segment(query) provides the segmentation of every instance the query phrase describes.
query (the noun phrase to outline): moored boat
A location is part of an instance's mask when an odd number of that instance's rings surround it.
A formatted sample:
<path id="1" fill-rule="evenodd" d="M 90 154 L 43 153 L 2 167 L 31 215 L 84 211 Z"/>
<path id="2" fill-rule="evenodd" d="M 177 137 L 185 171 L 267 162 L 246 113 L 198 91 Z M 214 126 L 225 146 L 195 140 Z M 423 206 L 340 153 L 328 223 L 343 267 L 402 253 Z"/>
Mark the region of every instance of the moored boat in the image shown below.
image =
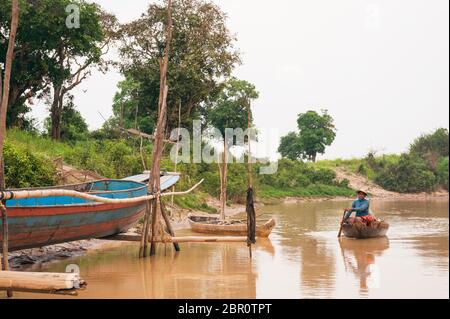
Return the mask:
<path id="1" fill-rule="evenodd" d="M 358 222 L 354 223 L 344 223 L 342 229 L 345 236 L 350 238 L 363 239 L 382 237 L 386 236 L 387 232 L 389 229 L 389 224 L 384 221 L 373 221 L 369 225 L 362 223 Z"/>
<path id="2" fill-rule="evenodd" d="M 247 236 L 247 223 L 240 221 L 235 221 L 231 220 L 227 221 L 222 221 L 217 217 L 201 216 L 197 216 L 190 214 L 188 216 L 188 220 L 191 227 L 192 231 L 200 233 L 213 234 L 218 235 L 243 236 Z M 271 219 L 263 224 L 258 224 L 256 228 L 256 237 L 268 238 L 276 224 L 275 219 Z"/>
<path id="3" fill-rule="evenodd" d="M 60 243 L 86 239 L 106 237 L 125 232 L 139 221 L 145 210 L 145 202 L 125 203 L 100 203 L 69 196 L 52 196 L 40 198 L 14 199 L 5 201 L 8 214 L 9 246 L 10 251 L 41 247 Z M 80 184 L 37 189 L 31 190 L 71 190 L 111 199 L 126 199 L 147 196 L 147 184 L 125 180 L 102 180 Z M 162 190 L 168 189 L 179 179 L 161 178 Z M 0 244 L 3 240 L 2 223 L 0 219 Z"/>

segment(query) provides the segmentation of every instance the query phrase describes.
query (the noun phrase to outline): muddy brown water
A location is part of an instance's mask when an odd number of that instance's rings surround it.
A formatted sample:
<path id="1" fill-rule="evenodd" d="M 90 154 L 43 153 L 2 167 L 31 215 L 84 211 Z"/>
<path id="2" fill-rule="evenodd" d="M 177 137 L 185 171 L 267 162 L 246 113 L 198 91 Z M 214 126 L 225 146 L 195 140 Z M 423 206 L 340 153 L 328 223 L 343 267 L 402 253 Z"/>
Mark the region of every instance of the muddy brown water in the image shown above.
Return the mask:
<path id="1" fill-rule="evenodd" d="M 372 208 L 377 215 L 387 220 L 391 225 L 387 238 L 366 240 L 336 239 L 342 209 L 350 203 L 332 201 L 275 205 L 264 207 L 265 218 L 274 217 L 278 224 L 269 240 L 260 240 L 250 261 L 246 244 L 183 244 L 181 253 L 175 254 L 171 247 L 159 246 L 157 258 L 142 260 L 137 259 L 137 244 L 126 244 L 122 246 L 91 253 L 85 256 L 61 261 L 41 267 L 39 271 L 62 272 L 71 264 L 79 265 L 82 277 L 88 282 L 88 287 L 75 298 L 303 298 L 449 298 L 449 200 L 402 201 L 373 201 Z M 16 293 L 15 298 L 64 298 L 56 296 Z M 190 231 L 181 231 L 176 235 L 189 235 Z"/>

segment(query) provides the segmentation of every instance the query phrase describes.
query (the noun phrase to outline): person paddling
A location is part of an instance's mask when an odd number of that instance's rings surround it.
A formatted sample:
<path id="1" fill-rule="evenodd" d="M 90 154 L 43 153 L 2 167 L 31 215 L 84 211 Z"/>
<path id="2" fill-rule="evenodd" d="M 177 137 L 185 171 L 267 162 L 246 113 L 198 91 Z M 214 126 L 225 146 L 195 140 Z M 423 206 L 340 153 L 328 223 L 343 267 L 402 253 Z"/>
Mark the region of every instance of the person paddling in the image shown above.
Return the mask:
<path id="1" fill-rule="evenodd" d="M 350 223 L 361 222 L 367 224 L 371 224 L 369 223 L 377 219 L 369 212 L 370 202 L 367 198 L 368 194 L 364 191 L 360 190 L 357 193 L 358 197 L 352 204 L 352 208 L 345 209 L 346 213 L 344 220 L 345 222 Z M 351 217 L 353 212 L 357 213 L 355 217 Z"/>

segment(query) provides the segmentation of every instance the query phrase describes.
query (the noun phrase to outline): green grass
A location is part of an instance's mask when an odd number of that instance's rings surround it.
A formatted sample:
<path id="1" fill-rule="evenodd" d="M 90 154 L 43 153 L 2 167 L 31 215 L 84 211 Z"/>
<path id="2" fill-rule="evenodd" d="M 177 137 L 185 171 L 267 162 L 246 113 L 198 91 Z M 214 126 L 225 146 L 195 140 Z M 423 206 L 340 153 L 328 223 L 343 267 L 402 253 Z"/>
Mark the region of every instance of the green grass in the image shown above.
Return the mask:
<path id="1" fill-rule="evenodd" d="M 196 192 L 196 193 L 183 196 L 175 196 L 174 199 L 174 204 L 184 209 L 195 210 L 197 210 L 213 214 L 217 213 L 217 210 L 215 208 L 211 207 L 206 203 L 206 199 L 208 195 L 200 192 Z"/>

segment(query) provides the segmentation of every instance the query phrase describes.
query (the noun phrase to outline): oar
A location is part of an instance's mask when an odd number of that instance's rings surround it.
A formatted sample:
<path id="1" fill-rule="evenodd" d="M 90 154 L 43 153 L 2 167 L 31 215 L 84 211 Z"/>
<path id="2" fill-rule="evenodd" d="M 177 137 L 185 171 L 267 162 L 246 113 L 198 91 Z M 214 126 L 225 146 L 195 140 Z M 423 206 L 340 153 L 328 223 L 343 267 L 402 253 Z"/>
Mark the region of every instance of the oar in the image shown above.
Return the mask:
<path id="1" fill-rule="evenodd" d="M 340 238 L 342 233 L 343 227 L 344 221 L 345 223 L 345 218 L 347 211 L 344 211 L 343 217 L 341 222 L 339 231 L 338 236 L 338 238 Z"/>

